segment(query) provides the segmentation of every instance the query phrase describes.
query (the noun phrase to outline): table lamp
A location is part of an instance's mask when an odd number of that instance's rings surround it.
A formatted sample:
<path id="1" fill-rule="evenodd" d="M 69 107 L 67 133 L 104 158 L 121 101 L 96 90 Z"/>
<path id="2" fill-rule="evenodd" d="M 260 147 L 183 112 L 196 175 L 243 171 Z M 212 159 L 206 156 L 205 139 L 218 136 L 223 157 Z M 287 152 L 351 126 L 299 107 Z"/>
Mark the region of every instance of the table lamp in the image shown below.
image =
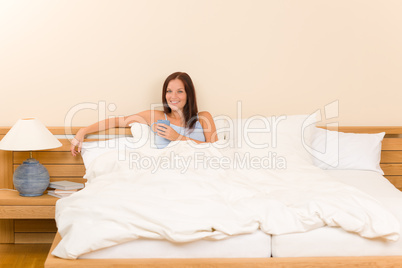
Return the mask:
<path id="1" fill-rule="evenodd" d="M 62 146 L 59 140 L 36 118 L 19 119 L 14 126 L 7 133 L 0 142 L 0 150 L 17 151 L 30 151 L 30 158 L 26 160 L 14 171 L 13 180 L 14 186 L 17 189 L 21 196 L 40 196 L 47 188 L 49 184 L 49 174 L 46 168 L 37 161 L 36 159 L 32 158 L 32 150 L 43 150 L 55 148 Z"/>

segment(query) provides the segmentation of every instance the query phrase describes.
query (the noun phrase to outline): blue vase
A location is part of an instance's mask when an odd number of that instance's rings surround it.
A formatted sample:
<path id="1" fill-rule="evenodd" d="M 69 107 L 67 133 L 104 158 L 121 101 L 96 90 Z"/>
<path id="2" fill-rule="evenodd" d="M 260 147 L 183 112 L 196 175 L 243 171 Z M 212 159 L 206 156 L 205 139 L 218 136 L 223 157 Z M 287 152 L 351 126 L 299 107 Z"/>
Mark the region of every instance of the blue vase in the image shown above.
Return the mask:
<path id="1" fill-rule="evenodd" d="M 49 184 L 49 174 L 46 168 L 42 165 L 35 159 L 29 158 L 20 165 L 15 171 L 13 177 L 13 182 L 16 189 L 17 189 L 21 196 L 41 196 L 47 188 Z"/>

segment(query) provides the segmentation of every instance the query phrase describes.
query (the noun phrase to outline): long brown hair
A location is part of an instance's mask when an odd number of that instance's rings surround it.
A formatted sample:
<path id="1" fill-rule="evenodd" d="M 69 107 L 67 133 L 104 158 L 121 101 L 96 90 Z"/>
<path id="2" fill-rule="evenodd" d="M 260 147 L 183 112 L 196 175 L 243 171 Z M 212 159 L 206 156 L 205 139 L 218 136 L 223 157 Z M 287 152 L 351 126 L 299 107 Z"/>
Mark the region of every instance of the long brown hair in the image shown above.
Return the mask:
<path id="1" fill-rule="evenodd" d="M 197 116 L 198 112 L 197 104 L 195 90 L 192 80 L 188 74 L 184 72 L 175 72 L 167 77 L 163 85 L 162 102 L 164 107 L 164 111 L 167 115 L 171 113 L 171 109 L 168 104 L 166 99 L 167 87 L 170 81 L 177 79 L 181 80 L 184 84 L 187 97 L 186 103 L 183 109 L 183 111 L 186 127 L 190 129 L 194 128 L 194 126 L 197 120 Z"/>

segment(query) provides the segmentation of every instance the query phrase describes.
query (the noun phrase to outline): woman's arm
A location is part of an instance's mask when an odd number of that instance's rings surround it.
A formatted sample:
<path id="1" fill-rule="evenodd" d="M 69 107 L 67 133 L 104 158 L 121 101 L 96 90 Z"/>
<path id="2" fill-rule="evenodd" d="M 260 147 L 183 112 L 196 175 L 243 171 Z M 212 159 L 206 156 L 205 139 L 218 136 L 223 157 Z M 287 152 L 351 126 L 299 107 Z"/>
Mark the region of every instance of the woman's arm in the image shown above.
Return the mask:
<path id="1" fill-rule="evenodd" d="M 150 125 L 151 115 L 152 110 L 147 110 L 133 115 L 122 117 L 111 118 L 103 120 L 86 127 L 79 129 L 75 136 L 71 142 L 70 150 L 73 156 L 75 156 L 81 152 L 82 143 L 87 135 L 91 133 L 98 132 L 112 128 L 121 127 L 126 127 L 130 124 L 136 122 Z M 77 146 L 77 151 L 76 149 Z"/>
<path id="2" fill-rule="evenodd" d="M 110 119 L 103 120 L 93 124 L 87 127 L 81 128 L 78 131 L 75 136 L 71 141 L 71 143 L 70 150 L 73 156 L 76 156 L 78 152 L 79 154 L 81 151 L 82 143 L 84 140 L 85 136 L 91 133 L 100 131 L 116 127 L 117 126 L 120 119 L 121 118 L 108 118 Z M 77 151 L 76 149 L 77 146 Z"/>

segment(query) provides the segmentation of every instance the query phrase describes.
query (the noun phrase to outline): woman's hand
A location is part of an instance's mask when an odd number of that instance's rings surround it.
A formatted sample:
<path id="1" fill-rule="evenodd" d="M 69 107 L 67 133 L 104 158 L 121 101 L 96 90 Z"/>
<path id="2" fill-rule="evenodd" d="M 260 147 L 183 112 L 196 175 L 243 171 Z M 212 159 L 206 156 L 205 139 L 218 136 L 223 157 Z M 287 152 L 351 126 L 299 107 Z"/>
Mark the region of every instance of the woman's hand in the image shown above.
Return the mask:
<path id="1" fill-rule="evenodd" d="M 171 141 L 173 141 L 177 140 L 181 138 L 181 135 L 178 133 L 171 127 L 165 124 L 159 123 L 154 125 L 156 125 L 155 131 L 158 135 Z"/>
<path id="2" fill-rule="evenodd" d="M 85 135 L 82 130 L 83 129 L 80 129 L 75 136 L 71 141 L 71 145 L 70 150 L 73 156 L 75 156 L 79 153 L 81 152 L 82 144 L 84 140 Z M 77 151 L 76 149 L 77 146 Z"/>

